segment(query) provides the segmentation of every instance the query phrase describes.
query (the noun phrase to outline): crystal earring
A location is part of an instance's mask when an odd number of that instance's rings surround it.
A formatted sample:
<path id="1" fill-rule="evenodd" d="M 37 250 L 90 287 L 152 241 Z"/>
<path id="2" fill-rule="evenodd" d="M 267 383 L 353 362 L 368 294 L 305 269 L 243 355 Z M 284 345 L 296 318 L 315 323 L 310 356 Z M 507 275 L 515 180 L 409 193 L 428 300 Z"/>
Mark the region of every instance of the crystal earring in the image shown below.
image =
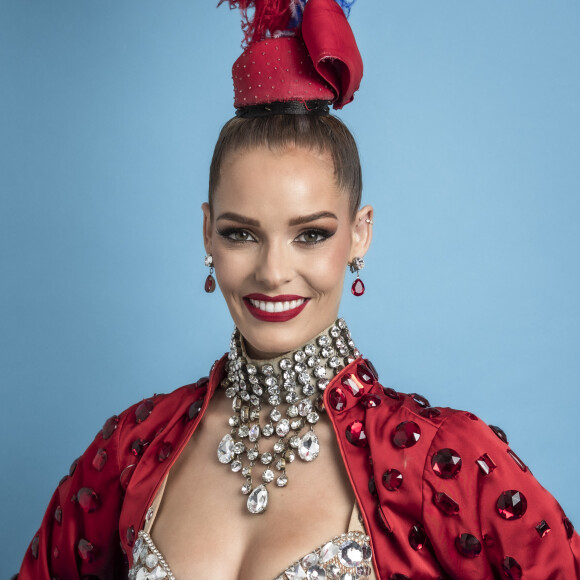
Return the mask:
<path id="1" fill-rule="evenodd" d="M 360 278 L 359 271 L 363 269 L 365 265 L 363 258 L 359 257 L 356 257 L 348 264 L 351 272 L 356 274 L 356 278 L 353 283 L 351 287 L 352 294 L 357 297 L 362 296 L 365 292 L 365 287 L 363 282 Z"/>
<path id="2" fill-rule="evenodd" d="M 205 266 L 210 268 L 210 272 L 206 279 L 204 287 L 206 293 L 214 293 L 216 285 L 215 280 L 213 276 L 214 270 L 213 262 L 213 258 L 211 254 L 207 254 L 204 259 Z"/>

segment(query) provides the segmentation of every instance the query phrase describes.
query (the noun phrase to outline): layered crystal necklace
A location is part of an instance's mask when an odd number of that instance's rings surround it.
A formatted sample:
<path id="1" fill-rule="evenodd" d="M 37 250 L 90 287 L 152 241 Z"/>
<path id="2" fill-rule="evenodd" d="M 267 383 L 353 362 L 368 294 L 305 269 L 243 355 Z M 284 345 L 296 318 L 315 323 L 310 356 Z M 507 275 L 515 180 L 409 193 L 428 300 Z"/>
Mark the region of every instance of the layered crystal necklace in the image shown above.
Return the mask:
<path id="1" fill-rule="evenodd" d="M 253 361 L 246 356 L 241 335 L 236 328 L 233 333 L 226 367 L 227 375 L 221 384 L 227 397 L 231 399 L 233 413 L 228 422 L 231 429 L 220 441 L 217 451 L 218 461 L 230 466 L 232 472 L 240 472 L 245 481 L 240 491 L 247 496 L 247 509 L 255 515 L 266 511 L 269 500 L 268 485 L 274 481 L 277 487 L 285 487 L 288 483 L 287 466 L 298 457 L 305 462 L 312 462 L 319 454 L 319 440 L 313 429 L 323 411 L 323 393 L 330 381 L 340 370 L 360 356 L 344 320 L 340 318 L 331 326 L 302 348 L 270 361 Z M 279 408 L 282 404 L 287 404 L 285 412 Z"/>

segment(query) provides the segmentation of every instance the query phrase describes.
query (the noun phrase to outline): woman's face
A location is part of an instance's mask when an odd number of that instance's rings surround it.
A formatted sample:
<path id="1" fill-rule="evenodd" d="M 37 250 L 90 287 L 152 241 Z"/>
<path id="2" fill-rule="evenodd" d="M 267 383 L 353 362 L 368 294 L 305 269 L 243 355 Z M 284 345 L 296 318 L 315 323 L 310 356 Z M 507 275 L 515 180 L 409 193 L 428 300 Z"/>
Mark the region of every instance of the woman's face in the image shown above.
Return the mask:
<path id="1" fill-rule="evenodd" d="M 204 239 L 206 251 L 212 254 L 217 280 L 234 322 L 246 340 L 248 352 L 253 358 L 269 358 L 299 347 L 330 325 L 337 318 L 346 266 L 353 257 L 364 255 L 370 243 L 371 233 L 366 218 L 372 218 L 372 208 L 366 206 L 351 220 L 348 196 L 336 186 L 331 156 L 297 147 L 277 152 L 262 147 L 230 154 L 224 160 L 217 189 L 214 193 L 212 216 L 208 204 L 203 204 L 204 218 Z"/>

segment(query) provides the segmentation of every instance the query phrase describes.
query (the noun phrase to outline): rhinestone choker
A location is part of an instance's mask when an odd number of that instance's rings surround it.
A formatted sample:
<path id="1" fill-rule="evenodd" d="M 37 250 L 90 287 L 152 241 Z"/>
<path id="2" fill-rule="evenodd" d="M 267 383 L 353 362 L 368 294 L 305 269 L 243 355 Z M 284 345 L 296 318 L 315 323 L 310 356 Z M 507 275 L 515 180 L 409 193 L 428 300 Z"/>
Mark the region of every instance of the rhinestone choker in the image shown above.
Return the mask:
<path id="1" fill-rule="evenodd" d="M 284 487 L 288 484 L 287 465 L 295 460 L 296 455 L 305 462 L 313 461 L 319 455 L 319 440 L 313 429 L 323 411 L 322 393 L 331 380 L 340 370 L 360 356 L 344 320 L 340 318 L 331 326 L 302 348 L 270 361 L 253 361 L 246 356 L 241 335 L 236 328 L 232 336 L 226 369 L 228 375 L 221 383 L 227 397 L 232 399 L 233 414 L 229 419 L 230 432 L 223 437 L 218 446 L 217 456 L 220 463 L 229 464 L 232 472 L 240 472 L 245 480 L 240 491 L 247 496 L 247 509 L 255 515 L 266 511 L 269 499 L 268 484 L 275 480 L 276 486 Z M 267 451 L 258 447 L 267 441 L 273 442 Z M 265 424 L 261 423 L 262 411 L 266 411 Z M 284 412 L 278 408 L 285 402 L 288 406 Z M 258 476 L 261 481 L 257 486 L 254 481 Z"/>

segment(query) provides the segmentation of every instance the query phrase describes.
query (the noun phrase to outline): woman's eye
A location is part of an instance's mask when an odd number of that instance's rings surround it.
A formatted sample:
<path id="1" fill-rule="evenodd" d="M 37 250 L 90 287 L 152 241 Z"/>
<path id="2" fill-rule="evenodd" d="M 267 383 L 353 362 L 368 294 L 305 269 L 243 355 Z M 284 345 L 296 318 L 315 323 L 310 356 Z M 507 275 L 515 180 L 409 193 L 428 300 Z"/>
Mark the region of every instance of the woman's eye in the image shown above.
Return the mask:
<path id="1" fill-rule="evenodd" d="M 296 239 L 299 242 L 307 244 L 315 244 L 321 242 L 330 237 L 333 233 L 323 230 L 307 230 L 299 235 Z"/>
<path id="2" fill-rule="evenodd" d="M 219 232 L 221 236 L 228 240 L 236 242 L 256 241 L 252 234 L 248 231 L 243 229 L 230 229 Z"/>

